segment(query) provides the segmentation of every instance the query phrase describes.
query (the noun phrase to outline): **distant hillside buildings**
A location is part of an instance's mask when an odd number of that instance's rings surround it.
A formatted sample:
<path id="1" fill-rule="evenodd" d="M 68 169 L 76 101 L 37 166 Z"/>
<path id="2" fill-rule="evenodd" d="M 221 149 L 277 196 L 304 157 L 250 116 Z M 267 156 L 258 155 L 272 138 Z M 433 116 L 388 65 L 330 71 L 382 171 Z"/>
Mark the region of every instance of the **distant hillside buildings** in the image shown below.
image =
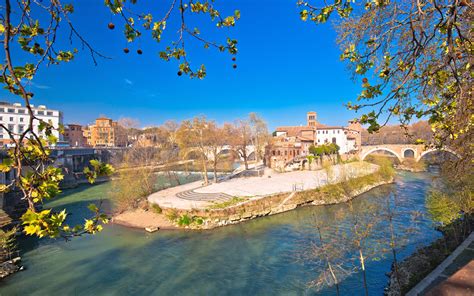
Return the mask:
<path id="1" fill-rule="evenodd" d="M 362 128 L 360 124 L 355 122 L 349 122 L 348 127 L 336 126 L 330 126 L 322 124 L 317 121 L 317 113 L 312 111 L 307 113 L 306 122 L 306 126 L 287 126 L 277 127 L 273 135 L 273 142 L 266 148 L 266 159 L 267 165 L 271 167 L 282 166 L 296 158 L 301 158 L 309 155 L 309 148 L 313 145 L 315 146 L 332 143 L 337 144 L 340 148 L 339 153 L 346 154 L 357 151 L 361 145 L 361 136 Z"/>

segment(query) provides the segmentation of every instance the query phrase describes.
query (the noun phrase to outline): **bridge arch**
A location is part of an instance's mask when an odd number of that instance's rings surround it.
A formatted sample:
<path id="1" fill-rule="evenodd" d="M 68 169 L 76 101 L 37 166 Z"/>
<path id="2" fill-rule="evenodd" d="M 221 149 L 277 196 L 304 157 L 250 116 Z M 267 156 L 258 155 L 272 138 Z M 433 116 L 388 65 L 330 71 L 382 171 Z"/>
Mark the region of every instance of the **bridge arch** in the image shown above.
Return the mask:
<path id="1" fill-rule="evenodd" d="M 256 160 L 256 156 L 255 151 L 252 151 L 252 153 L 251 151 L 249 155 L 248 153 L 248 160 Z"/>
<path id="2" fill-rule="evenodd" d="M 458 158 L 461 158 L 460 155 L 456 152 L 448 148 L 442 148 L 438 149 L 429 149 L 420 154 L 420 155 L 416 160 L 417 162 L 421 160 L 424 156 L 430 153 L 443 151 L 451 154 Z"/>
<path id="3" fill-rule="evenodd" d="M 239 159 L 241 158 L 239 154 L 235 149 L 229 148 L 225 147 L 227 148 L 223 148 L 220 152 L 219 150 L 218 156 L 221 157 L 223 157 L 228 155 L 234 158 L 235 159 Z"/>
<path id="4" fill-rule="evenodd" d="M 416 150 L 412 148 L 403 148 L 401 152 L 401 156 L 404 158 L 412 158 L 414 159 L 416 155 Z"/>
<path id="5" fill-rule="evenodd" d="M 189 149 L 191 150 L 187 150 L 184 154 L 184 158 L 186 159 L 190 159 L 194 160 L 201 159 L 202 155 L 201 151 L 198 149 Z M 204 155 L 204 156 L 206 160 L 209 159 L 208 155 Z"/>
<path id="6" fill-rule="evenodd" d="M 385 147 L 375 147 L 362 154 L 361 160 L 363 161 L 368 156 L 372 153 L 376 151 L 386 151 L 392 154 L 397 158 L 400 163 L 402 162 L 402 157 L 400 157 L 400 155 L 393 150 Z"/>

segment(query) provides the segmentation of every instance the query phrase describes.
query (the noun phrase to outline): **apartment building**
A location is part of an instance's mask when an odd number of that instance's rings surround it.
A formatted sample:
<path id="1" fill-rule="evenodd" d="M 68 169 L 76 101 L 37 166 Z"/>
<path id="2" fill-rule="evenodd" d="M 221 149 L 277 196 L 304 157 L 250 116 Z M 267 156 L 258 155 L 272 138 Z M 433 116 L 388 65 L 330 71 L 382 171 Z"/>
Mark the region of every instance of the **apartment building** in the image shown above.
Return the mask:
<path id="1" fill-rule="evenodd" d="M 0 102 L 0 122 L 15 134 L 14 138 L 18 139 L 21 133 L 23 133 L 28 127 L 30 116 L 27 108 L 18 103 Z M 63 113 L 57 110 L 49 109 L 44 105 L 35 106 L 31 105 L 34 116 L 46 122 L 50 123 L 57 129 L 63 122 Z M 6 130 L 2 129 L 0 131 L 0 146 L 9 146 L 12 142 Z M 38 127 L 41 121 L 35 120 L 33 123 L 33 129 L 40 134 L 45 135 L 39 132 Z M 52 132 L 61 142 L 62 136 L 58 130 L 53 130 Z"/>
<path id="2" fill-rule="evenodd" d="M 84 135 L 83 126 L 78 124 L 67 124 L 67 125 L 64 130 L 64 141 L 68 142 L 69 146 L 72 147 L 85 147 L 89 146 L 87 140 L 87 139 Z"/>
<path id="3" fill-rule="evenodd" d="M 83 135 L 87 140 L 87 144 L 92 147 L 122 147 L 126 146 L 127 142 L 127 136 L 122 127 L 118 125 L 118 123 L 109 118 L 104 117 L 96 118 L 95 124 L 89 125 L 83 129 Z"/>

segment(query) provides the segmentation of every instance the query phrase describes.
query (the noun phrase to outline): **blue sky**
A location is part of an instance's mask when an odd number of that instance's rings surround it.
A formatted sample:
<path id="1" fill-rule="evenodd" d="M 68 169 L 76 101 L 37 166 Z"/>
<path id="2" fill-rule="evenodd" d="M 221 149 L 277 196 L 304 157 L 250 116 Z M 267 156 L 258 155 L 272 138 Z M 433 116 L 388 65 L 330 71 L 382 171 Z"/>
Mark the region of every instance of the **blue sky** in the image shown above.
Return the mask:
<path id="1" fill-rule="evenodd" d="M 200 44 L 188 39 L 189 59 L 193 65 L 206 64 L 208 74 L 204 80 L 190 79 L 185 76 L 177 77 L 177 62 L 165 62 L 158 58 L 158 54 L 175 36 L 176 22 L 171 19 L 161 45 L 155 42 L 146 34 L 137 42 L 128 45 L 122 35 L 122 22 L 118 16 L 112 16 L 103 5 L 103 1 L 83 0 L 77 1 L 73 20 L 78 30 L 98 50 L 112 59 L 98 59 L 99 65 L 95 67 L 87 51 L 83 51 L 70 63 L 41 69 L 30 88 L 35 92 L 34 103 L 63 110 L 65 122 L 87 124 L 100 115 L 105 115 L 112 118 L 129 117 L 139 119 L 141 126 L 158 125 L 169 119 L 180 120 L 190 118 L 196 115 L 204 115 L 219 122 L 231 121 L 252 112 L 260 113 L 272 128 L 279 125 L 298 125 L 304 123 L 306 111 L 312 110 L 318 112 L 320 122 L 333 125 L 342 125 L 357 115 L 345 109 L 344 103 L 355 98 L 360 88 L 359 83 L 354 83 L 344 65 L 339 59 L 340 52 L 335 41 L 336 35 L 330 23 L 318 26 L 300 21 L 296 1 L 281 0 L 239 1 L 216 1 L 216 5 L 225 14 L 232 14 L 235 8 L 241 10 L 241 19 L 233 29 L 216 30 L 207 17 L 200 16 L 188 23 L 191 28 L 198 25 L 204 38 L 225 41 L 226 35 L 238 40 L 237 69 L 232 69 L 231 55 L 213 50 L 204 50 Z M 19 101 L 2 89 L 1 96 L 10 101 Z M 164 14 L 166 6 L 152 8 L 160 16 Z M 111 21 L 116 24 L 115 30 L 107 30 L 107 24 Z M 132 51 L 127 55 L 122 52 L 125 46 Z M 143 49 L 143 56 L 136 55 L 137 48 Z"/>

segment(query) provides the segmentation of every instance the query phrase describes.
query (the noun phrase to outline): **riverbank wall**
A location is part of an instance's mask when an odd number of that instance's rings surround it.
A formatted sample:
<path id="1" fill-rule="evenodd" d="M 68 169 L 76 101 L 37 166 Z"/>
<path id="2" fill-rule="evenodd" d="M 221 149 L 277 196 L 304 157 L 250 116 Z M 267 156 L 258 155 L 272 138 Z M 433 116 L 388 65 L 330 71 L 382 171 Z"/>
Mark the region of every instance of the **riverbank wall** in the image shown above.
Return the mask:
<path id="1" fill-rule="evenodd" d="M 468 216 L 463 219 L 459 219 L 449 226 L 441 227 L 436 228 L 441 232 L 442 237 L 432 242 L 426 246 L 418 248 L 415 252 L 398 263 L 397 267 L 398 275 L 396 272 L 393 264 L 389 275 L 388 273 L 389 281 L 384 294 L 388 296 L 398 296 L 407 294 L 407 293 L 441 264 L 472 232 L 467 230 L 474 229 L 474 217 Z M 458 260 L 459 264 L 463 260 Z"/>
<path id="2" fill-rule="evenodd" d="M 161 208 L 162 213 L 178 226 L 190 229 L 211 229 L 223 226 L 236 224 L 260 217 L 282 213 L 302 206 L 317 205 L 329 205 L 347 202 L 361 194 L 381 185 L 392 183 L 394 180 L 393 172 L 382 169 L 372 174 L 361 177 L 350 179 L 339 183 L 326 185 L 315 189 L 300 191 L 296 191 L 267 196 L 244 199 L 235 198 L 235 204 L 231 204 L 233 201 L 222 203 L 222 209 L 219 204 L 206 209 L 182 210 L 171 208 Z"/>

